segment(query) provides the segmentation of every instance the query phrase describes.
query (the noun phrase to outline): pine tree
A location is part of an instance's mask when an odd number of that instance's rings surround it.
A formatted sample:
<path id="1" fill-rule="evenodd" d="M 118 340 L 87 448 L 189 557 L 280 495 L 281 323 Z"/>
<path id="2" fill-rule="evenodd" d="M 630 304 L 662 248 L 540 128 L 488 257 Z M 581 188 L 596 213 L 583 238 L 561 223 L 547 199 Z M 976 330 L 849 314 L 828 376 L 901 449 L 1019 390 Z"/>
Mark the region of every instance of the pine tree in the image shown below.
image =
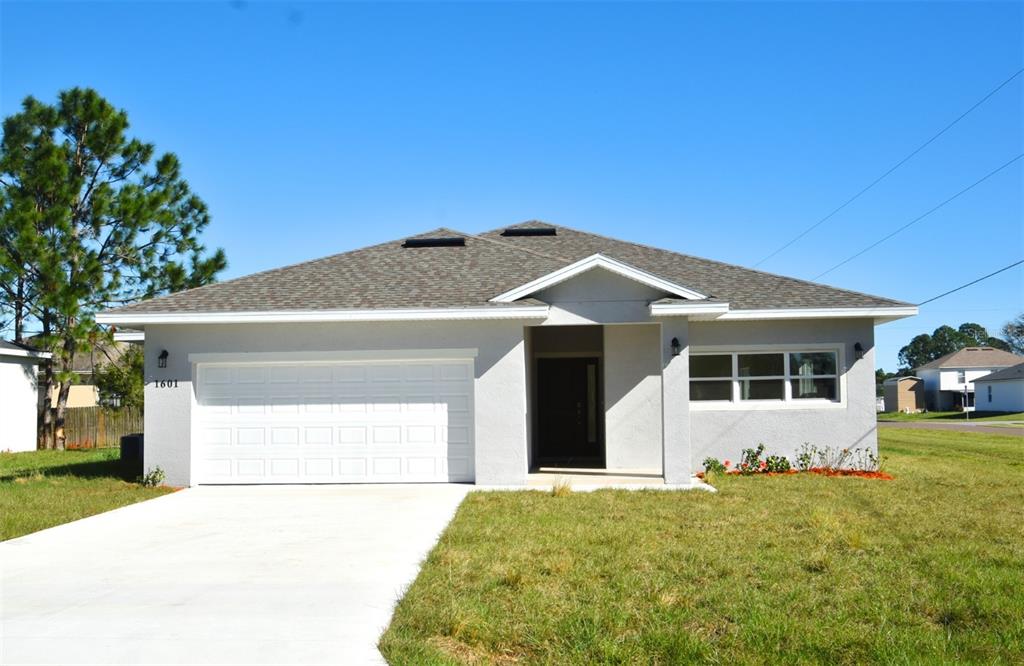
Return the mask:
<path id="1" fill-rule="evenodd" d="M 154 159 L 155 146 L 128 136 L 128 117 L 93 90 L 76 88 L 61 92 L 55 106 L 27 97 L 20 111 L 4 119 L 0 157 L 0 301 L 13 320 L 16 338 L 23 336 L 26 322 L 37 323 L 42 333 L 33 340 L 54 355 L 51 363 L 44 367 L 41 380 L 43 400 L 39 412 L 41 446 L 63 447 L 63 424 L 75 352 L 86 351 L 109 332 L 98 331 L 93 316 L 99 309 L 212 282 L 227 263 L 222 249 L 208 254 L 198 238 L 211 219 L 205 203 L 189 189 L 176 156 L 168 152 Z M 56 406 L 50 403 L 52 388 L 58 387 Z"/>

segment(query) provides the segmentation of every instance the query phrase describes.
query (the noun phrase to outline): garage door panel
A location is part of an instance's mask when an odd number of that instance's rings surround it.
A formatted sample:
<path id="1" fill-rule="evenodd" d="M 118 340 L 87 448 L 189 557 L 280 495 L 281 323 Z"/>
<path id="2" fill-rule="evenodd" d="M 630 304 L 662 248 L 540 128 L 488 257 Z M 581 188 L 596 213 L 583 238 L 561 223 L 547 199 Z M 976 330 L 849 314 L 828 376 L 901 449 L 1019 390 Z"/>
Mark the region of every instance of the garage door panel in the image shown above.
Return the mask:
<path id="1" fill-rule="evenodd" d="M 261 427 L 240 427 L 235 430 L 236 434 L 236 444 L 241 447 L 248 447 L 261 446 L 265 444 L 267 440 L 266 428 Z"/>
<path id="2" fill-rule="evenodd" d="M 198 474 L 201 483 L 372 482 L 473 480 L 472 411 L 473 374 L 471 361 L 443 362 L 378 363 L 374 362 L 311 365 L 285 364 L 262 366 L 199 366 L 197 393 L 199 403 Z"/>

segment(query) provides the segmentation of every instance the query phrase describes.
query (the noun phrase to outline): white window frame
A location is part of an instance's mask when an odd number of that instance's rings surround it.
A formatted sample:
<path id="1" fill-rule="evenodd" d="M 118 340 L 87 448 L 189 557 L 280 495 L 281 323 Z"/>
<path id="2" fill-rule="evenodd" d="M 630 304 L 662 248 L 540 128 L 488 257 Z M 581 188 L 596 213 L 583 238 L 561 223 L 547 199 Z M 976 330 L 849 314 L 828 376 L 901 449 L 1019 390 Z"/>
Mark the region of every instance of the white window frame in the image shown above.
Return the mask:
<path id="1" fill-rule="evenodd" d="M 967 382 L 966 374 L 966 370 L 956 370 L 956 383 L 959 385 L 965 385 Z"/>
<path id="2" fill-rule="evenodd" d="M 690 356 L 731 354 L 732 358 L 732 377 L 717 379 L 721 381 L 730 381 L 732 385 L 732 399 L 727 401 L 689 401 L 691 411 L 746 411 L 844 409 L 847 405 L 847 370 L 844 343 L 815 343 L 811 344 L 700 346 L 691 348 Z M 793 398 L 791 380 L 801 376 L 790 376 L 790 353 L 832 352 L 836 354 L 838 393 L 838 400 L 811 398 Z M 782 353 L 784 360 L 784 376 L 747 378 L 738 376 L 738 355 L 755 353 Z M 740 400 L 740 381 L 744 379 L 777 379 L 784 382 L 783 400 Z M 716 381 L 716 378 L 691 377 L 688 381 Z"/>

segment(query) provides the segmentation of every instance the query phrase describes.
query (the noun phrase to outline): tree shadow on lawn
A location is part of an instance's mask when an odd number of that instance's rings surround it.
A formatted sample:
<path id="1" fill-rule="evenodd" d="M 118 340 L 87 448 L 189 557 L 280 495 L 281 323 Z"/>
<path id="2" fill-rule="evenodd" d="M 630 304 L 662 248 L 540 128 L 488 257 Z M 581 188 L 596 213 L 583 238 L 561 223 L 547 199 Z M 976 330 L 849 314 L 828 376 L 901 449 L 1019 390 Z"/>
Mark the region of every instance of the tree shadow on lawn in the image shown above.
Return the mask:
<path id="1" fill-rule="evenodd" d="M 126 481 L 134 481 L 141 473 L 141 464 L 123 461 L 119 457 L 106 460 L 94 460 L 35 468 L 27 468 L 0 475 L 0 482 L 12 481 L 18 478 L 32 477 L 38 475 L 49 477 L 70 476 L 83 479 L 114 478 Z"/>

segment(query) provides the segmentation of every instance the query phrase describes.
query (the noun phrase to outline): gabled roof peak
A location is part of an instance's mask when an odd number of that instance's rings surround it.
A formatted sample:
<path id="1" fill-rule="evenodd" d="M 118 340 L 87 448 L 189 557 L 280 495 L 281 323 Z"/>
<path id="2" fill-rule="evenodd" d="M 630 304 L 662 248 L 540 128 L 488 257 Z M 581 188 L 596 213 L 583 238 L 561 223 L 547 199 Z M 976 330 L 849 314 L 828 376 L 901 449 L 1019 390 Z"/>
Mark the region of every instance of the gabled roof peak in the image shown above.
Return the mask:
<path id="1" fill-rule="evenodd" d="M 501 303 L 509 303 L 565 281 L 585 272 L 598 268 L 604 269 L 653 288 L 690 300 L 702 300 L 708 297 L 705 295 L 623 262 L 600 253 L 597 253 L 558 269 L 492 298 L 490 302 Z"/>

